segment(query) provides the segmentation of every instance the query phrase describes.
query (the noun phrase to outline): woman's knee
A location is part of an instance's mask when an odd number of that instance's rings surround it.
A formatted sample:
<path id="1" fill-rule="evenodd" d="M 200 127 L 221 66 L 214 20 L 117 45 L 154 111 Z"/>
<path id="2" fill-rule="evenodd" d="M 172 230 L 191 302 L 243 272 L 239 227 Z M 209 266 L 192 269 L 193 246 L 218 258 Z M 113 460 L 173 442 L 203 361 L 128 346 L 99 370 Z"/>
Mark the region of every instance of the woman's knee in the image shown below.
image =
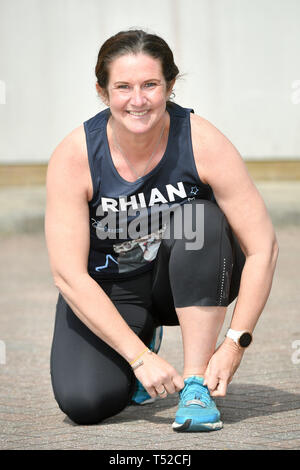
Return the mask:
<path id="1" fill-rule="evenodd" d="M 112 393 L 102 394 L 101 393 L 92 395 L 89 391 L 83 392 L 70 391 L 68 395 L 66 394 L 58 399 L 57 400 L 60 409 L 74 422 L 79 425 L 90 425 L 97 424 L 104 420 L 121 412 L 127 404 L 127 397 L 121 396 L 116 396 Z"/>
<path id="2" fill-rule="evenodd" d="M 210 201 L 200 200 L 193 200 L 189 211 L 193 213 L 184 229 L 188 236 L 180 240 L 174 240 L 170 253 L 169 265 L 170 281 L 176 307 L 196 305 L 226 306 L 229 290 L 233 262 L 230 227 L 224 214 L 216 204 Z M 192 240 L 193 231 L 197 233 L 198 239 Z M 179 274 L 184 272 L 184 278 Z"/>
<path id="3" fill-rule="evenodd" d="M 226 246 L 228 252 L 227 255 L 230 256 L 231 250 L 232 238 L 230 226 L 224 214 L 217 204 L 211 201 L 199 199 L 196 199 L 178 208 L 170 218 L 169 227 L 166 231 L 162 241 L 162 247 L 168 255 L 172 249 L 176 246 L 176 251 L 190 252 L 198 252 L 209 251 L 218 249 L 221 244 Z"/>
<path id="4" fill-rule="evenodd" d="M 229 234 L 230 228 L 227 220 L 223 212 L 215 202 L 204 200 L 196 200 L 195 203 L 196 207 L 200 205 L 202 212 L 198 210 L 195 215 L 196 219 L 194 222 L 196 225 L 197 230 L 202 230 L 203 236 L 207 242 L 212 238 L 217 239 L 221 236 L 226 232 Z"/>
<path id="5" fill-rule="evenodd" d="M 170 218 L 168 224 L 168 228 L 165 230 L 162 242 L 163 247 L 168 251 L 172 248 L 177 241 L 187 250 L 193 251 L 202 249 L 204 243 L 211 245 L 219 240 L 220 236 L 226 231 L 229 235 L 230 229 L 226 217 L 217 204 L 211 201 L 202 199 L 195 199 L 178 207 L 170 214 Z"/>

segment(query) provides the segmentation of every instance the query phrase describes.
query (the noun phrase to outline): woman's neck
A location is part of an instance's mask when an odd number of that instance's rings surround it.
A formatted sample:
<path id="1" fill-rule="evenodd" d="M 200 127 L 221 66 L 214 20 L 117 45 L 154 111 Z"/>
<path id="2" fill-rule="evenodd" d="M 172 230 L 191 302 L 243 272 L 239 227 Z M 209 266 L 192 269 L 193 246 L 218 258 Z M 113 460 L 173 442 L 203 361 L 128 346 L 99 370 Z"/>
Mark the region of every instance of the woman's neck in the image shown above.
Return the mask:
<path id="1" fill-rule="evenodd" d="M 109 142 L 115 144 L 116 141 L 122 151 L 129 157 L 131 161 L 138 160 L 147 160 L 155 148 L 160 138 L 161 137 L 160 145 L 165 144 L 165 138 L 168 133 L 170 122 L 169 114 L 166 111 L 163 116 L 149 132 L 140 134 L 134 133 L 129 131 L 123 126 L 119 126 L 112 116 L 110 117 L 108 122 L 107 131 Z M 161 134 L 163 130 L 163 135 L 161 136 Z"/>

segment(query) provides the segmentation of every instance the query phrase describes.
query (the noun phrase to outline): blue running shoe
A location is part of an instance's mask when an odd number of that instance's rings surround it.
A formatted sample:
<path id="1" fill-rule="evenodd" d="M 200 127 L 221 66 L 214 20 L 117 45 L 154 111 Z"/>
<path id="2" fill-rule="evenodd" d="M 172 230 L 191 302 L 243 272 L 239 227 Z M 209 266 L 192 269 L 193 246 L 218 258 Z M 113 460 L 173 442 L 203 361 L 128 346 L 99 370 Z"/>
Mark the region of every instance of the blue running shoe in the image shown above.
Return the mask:
<path id="1" fill-rule="evenodd" d="M 155 398 L 152 398 L 145 389 L 140 381 L 137 380 L 136 390 L 131 400 L 131 404 L 136 405 L 144 405 L 152 403 L 155 401 Z M 158 353 L 161 345 L 163 334 L 163 327 L 161 326 L 156 328 L 150 344 L 149 349 L 155 353 Z"/>
<path id="2" fill-rule="evenodd" d="M 220 413 L 217 408 L 214 401 L 211 397 L 208 388 L 203 385 L 204 378 L 193 376 L 184 380 L 185 386 L 179 393 L 180 400 L 174 423 L 172 425 L 173 430 L 182 432 L 205 431 L 218 430 L 222 428 L 224 424 L 220 420 Z"/>
<path id="3" fill-rule="evenodd" d="M 135 392 L 131 400 L 131 405 L 144 405 L 152 403 L 157 399 L 152 397 L 151 397 L 145 389 L 140 381 L 135 381 L 137 382 Z"/>

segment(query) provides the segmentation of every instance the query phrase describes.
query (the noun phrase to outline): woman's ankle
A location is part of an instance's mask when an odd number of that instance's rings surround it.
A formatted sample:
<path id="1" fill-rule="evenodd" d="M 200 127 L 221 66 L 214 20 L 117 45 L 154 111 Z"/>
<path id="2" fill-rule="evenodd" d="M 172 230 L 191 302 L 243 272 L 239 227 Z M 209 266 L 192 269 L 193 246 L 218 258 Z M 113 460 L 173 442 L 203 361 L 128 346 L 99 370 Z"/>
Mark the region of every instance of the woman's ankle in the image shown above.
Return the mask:
<path id="1" fill-rule="evenodd" d="M 197 371 L 199 372 L 185 373 L 183 375 L 183 380 L 184 380 L 190 377 L 196 376 L 200 378 L 204 378 L 204 372 L 202 371 Z"/>

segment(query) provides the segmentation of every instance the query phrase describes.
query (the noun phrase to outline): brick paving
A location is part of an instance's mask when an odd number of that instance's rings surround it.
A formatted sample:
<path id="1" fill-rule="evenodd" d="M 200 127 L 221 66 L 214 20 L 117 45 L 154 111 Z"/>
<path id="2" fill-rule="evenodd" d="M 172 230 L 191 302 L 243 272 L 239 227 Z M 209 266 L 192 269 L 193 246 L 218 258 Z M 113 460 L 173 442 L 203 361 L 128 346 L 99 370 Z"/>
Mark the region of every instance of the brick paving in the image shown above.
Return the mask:
<path id="1" fill-rule="evenodd" d="M 300 296 L 298 267 L 300 263 L 300 226 L 296 220 L 282 221 L 284 217 L 276 205 L 273 214 L 280 214 L 276 220 L 276 230 L 280 248 L 280 254 L 270 297 L 255 330 L 255 340 L 245 355 L 225 398 L 217 399 L 224 424 L 223 430 L 207 433 L 180 434 L 173 431 L 171 425 L 176 409 L 178 397 L 174 395 L 144 407 L 128 407 L 118 415 L 94 426 L 78 426 L 71 422 L 58 408 L 52 392 L 49 369 L 49 361 L 57 293 L 52 281 L 44 236 L 40 229 L 0 236 L 0 254 L 1 258 L 0 277 L 0 341 L 4 342 L 6 349 L 6 363 L 2 365 L 0 355 L 0 449 L 23 450 L 43 449 L 130 450 L 272 450 L 300 450 L 300 362 L 300 352 L 293 348 L 293 342 L 300 339 L 300 323 L 299 306 Z M 179 327 L 164 327 L 164 338 L 160 354 L 172 363 L 178 371 L 182 371 L 182 345 Z M 221 340 L 229 324 L 233 306 L 230 305 L 219 340 Z M 289 217 L 296 210 L 291 208 Z"/>

